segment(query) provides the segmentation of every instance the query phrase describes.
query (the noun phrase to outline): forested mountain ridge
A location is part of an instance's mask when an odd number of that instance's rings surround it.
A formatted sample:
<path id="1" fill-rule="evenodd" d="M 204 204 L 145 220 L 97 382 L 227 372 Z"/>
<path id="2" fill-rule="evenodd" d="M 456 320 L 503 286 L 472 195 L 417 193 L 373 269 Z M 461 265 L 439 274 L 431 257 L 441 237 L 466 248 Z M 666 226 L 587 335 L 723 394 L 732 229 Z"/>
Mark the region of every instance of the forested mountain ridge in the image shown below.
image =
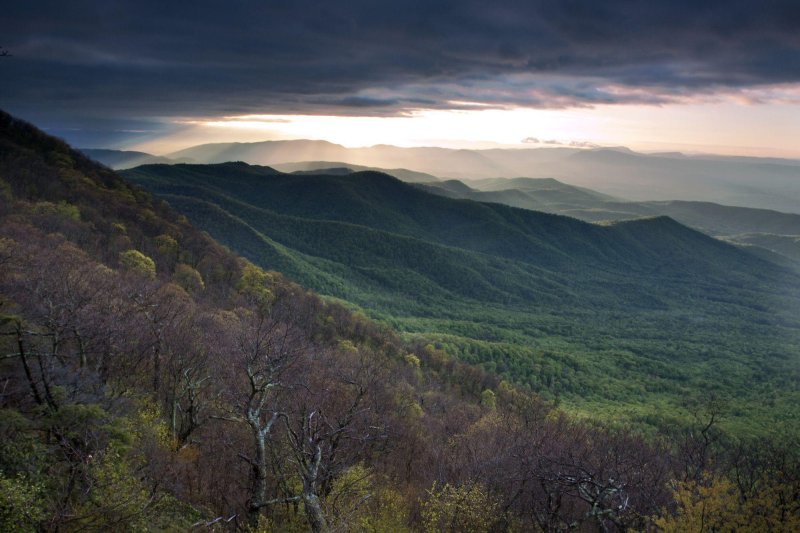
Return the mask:
<path id="1" fill-rule="evenodd" d="M 205 191 L 243 201 L 259 208 L 297 217 L 350 223 L 452 246 L 536 264 L 562 267 L 599 261 L 624 264 L 629 268 L 657 268 L 663 261 L 662 250 L 657 249 L 659 242 L 655 238 L 646 247 L 625 240 L 639 234 L 619 230 L 615 227 L 586 224 L 572 218 L 506 207 L 502 205 L 445 199 L 419 190 L 387 175 L 374 172 L 362 172 L 345 175 L 285 175 L 267 167 L 250 166 L 243 163 L 226 163 L 217 165 L 148 165 L 123 172 L 125 176 L 164 194 L 183 195 L 201 194 Z M 707 246 L 713 247 L 715 253 L 730 253 L 735 262 L 756 265 L 768 271 L 771 267 L 707 238 Z M 691 250 L 688 266 L 697 261 L 704 248 Z M 640 255 L 632 257 L 628 251 L 637 247 Z M 642 222 L 651 228 L 652 222 Z M 676 254 L 683 250 L 671 249 Z"/>
<path id="2" fill-rule="evenodd" d="M 0 529 L 6 531 L 168 531 L 198 529 L 257 531 L 547 531 L 566 528 L 620 530 L 653 528 L 684 530 L 701 518 L 712 527 L 797 529 L 800 473 L 796 439 L 733 439 L 717 429 L 722 405 L 708 400 L 689 408 L 697 423 L 646 439 L 633 432 L 574 420 L 533 395 L 473 366 L 459 364 L 432 345 L 406 344 L 387 328 L 322 300 L 274 272 L 265 272 L 231 253 L 155 198 L 26 123 L 0 112 Z"/>
<path id="3" fill-rule="evenodd" d="M 169 164 L 183 162 L 183 161 L 153 155 L 148 153 L 136 151 L 129 151 L 106 149 L 80 149 L 80 152 L 94 160 L 98 161 L 111 168 L 116 169 L 123 169 L 148 164 L 164 163 Z"/>
<path id="4" fill-rule="evenodd" d="M 800 245 L 796 243 L 800 237 L 800 215 L 764 209 L 722 205 L 710 202 L 688 201 L 649 201 L 635 202 L 616 199 L 590 190 L 568 185 L 552 179 L 512 178 L 497 178 L 470 182 L 469 186 L 457 180 L 417 185 L 430 192 L 453 198 L 463 198 L 487 202 L 497 202 L 516 207 L 566 215 L 590 222 L 614 220 L 625 220 L 664 215 L 671 217 L 681 223 L 708 234 L 739 245 L 762 247 L 795 262 L 800 255 Z"/>
<path id="5" fill-rule="evenodd" d="M 407 332 L 436 340 L 451 354 L 591 413 L 655 424 L 668 419 L 685 397 L 707 389 L 731 398 L 738 413 L 727 421 L 739 431 L 768 431 L 777 424 L 794 427 L 794 381 L 798 374 L 798 322 L 791 310 L 797 308 L 798 275 L 661 216 L 609 225 L 589 224 L 570 218 L 491 204 L 437 197 L 378 172 L 330 176 L 276 174 L 273 168 L 233 164 L 146 166 L 124 172 L 125 176 L 162 196 L 206 231 L 262 266 L 275 268 L 317 291 L 358 304 L 374 316 Z M 766 394 L 773 398 L 768 404 L 758 400 Z"/>
<path id="6" fill-rule="evenodd" d="M 348 174 L 360 171 L 374 170 L 388 174 L 410 183 L 416 183 L 425 190 L 453 198 L 466 198 L 482 202 L 493 202 L 524 208 L 565 215 L 588 221 L 620 220 L 648 216 L 667 215 L 686 225 L 759 253 L 761 248 L 783 255 L 785 259 L 763 252 L 766 256 L 799 268 L 800 246 L 796 241 L 800 231 L 800 215 L 760 209 L 719 205 L 708 201 L 628 201 L 591 190 L 563 183 L 552 178 L 491 178 L 470 180 L 469 184 L 453 179 L 443 181 L 435 176 L 405 169 L 381 169 L 341 162 L 303 161 L 274 165 L 279 171 L 309 174 Z M 145 164 L 193 162 L 188 160 L 172 160 L 143 153 L 114 150 L 82 149 L 85 154 L 115 169 L 126 169 Z M 730 162 L 745 164 L 767 163 L 788 165 L 791 161 L 728 158 Z M 679 154 L 659 154 L 663 158 L 681 159 Z"/>
<path id="7" fill-rule="evenodd" d="M 273 165 L 278 170 L 289 173 L 350 173 L 360 171 L 373 170 L 388 174 L 410 183 L 429 183 L 441 181 L 433 175 L 402 168 L 388 169 L 364 166 L 332 161 L 301 161 Z M 115 170 L 127 169 L 146 164 L 160 164 L 194 163 L 191 159 L 173 159 L 142 152 L 106 149 L 83 148 L 79 150 L 89 157 Z"/>

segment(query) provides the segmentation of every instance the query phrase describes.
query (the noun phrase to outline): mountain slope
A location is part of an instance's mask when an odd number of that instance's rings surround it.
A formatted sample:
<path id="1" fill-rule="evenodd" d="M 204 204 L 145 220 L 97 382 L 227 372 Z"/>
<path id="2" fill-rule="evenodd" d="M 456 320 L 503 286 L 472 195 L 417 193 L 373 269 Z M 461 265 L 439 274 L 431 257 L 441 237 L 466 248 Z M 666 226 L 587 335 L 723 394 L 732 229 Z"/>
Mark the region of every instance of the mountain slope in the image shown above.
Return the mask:
<path id="1" fill-rule="evenodd" d="M 201 187 L 204 191 L 229 196 L 258 207 L 299 217 L 350 223 L 488 254 L 554 268 L 573 269 L 592 264 L 617 265 L 637 272 L 660 267 L 663 261 L 661 249 L 642 247 L 635 257 L 628 251 L 638 243 L 630 243 L 613 226 L 604 227 L 583 223 L 571 218 L 512 208 L 501 205 L 449 199 L 426 193 L 383 174 L 371 172 L 357 173 L 344 176 L 316 175 L 293 176 L 283 175 L 268 167 L 257 167 L 239 163 L 217 165 L 146 166 L 126 172 L 127 177 L 145 185 L 157 179 L 160 193 L 183 194 L 190 187 Z M 701 262 L 705 250 L 710 249 L 735 263 L 752 264 L 754 259 L 744 254 L 734 257 L 725 255 L 737 253 L 731 248 L 707 239 L 707 245 L 697 250 L 677 247 L 671 251 L 676 260 L 685 260 L 688 270 Z M 719 262 L 720 258 L 712 257 L 707 262 Z"/>
<path id="2" fill-rule="evenodd" d="M 660 216 L 604 226 L 589 224 L 566 217 L 433 195 L 385 175 L 368 172 L 334 176 L 281 174 L 272 169 L 239 164 L 147 166 L 125 172 L 126 177 L 159 194 L 218 239 L 266 267 L 277 268 L 279 259 L 259 242 L 276 242 L 296 259 L 288 268 L 291 276 L 327 294 L 353 301 L 375 316 L 409 332 L 439 339 L 450 352 L 582 408 L 648 417 L 697 390 L 729 391 L 750 382 L 752 395 L 764 387 L 783 391 L 781 404 L 785 409 L 791 381 L 797 376 L 800 324 L 792 311 L 800 300 L 798 277 L 776 265 Z M 741 397 L 741 424 L 751 424 L 758 407 Z"/>
<path id="3" fill-rule="evenodd" d="M 90 158 L 103 164 L 113 169 L 125 169 L 147 164 L 172 164 L 182 162 L 181 160 L 158 156 L 143 152 L 102 149 L 80 149 L 82 153 Z"/>
<path id="4" fill-rule="evenodd" d="M 796 269 L 800 248 L 797 237 L 800 233 L 800 215 L 769 210 L 729 206 L 708 202 L 671 201 L 625 202 L 590 190 L 572 186 L 550 179 L 517 178 L 513 179 L 498 178 L 470 182 L 477 190 L 456 179 L 432 184 L 419 184 L 424 190 L 452 198 L 464 198 L 478 201 L 495 202 L 516 207 L 566 215 L 590 222 L 637 219 L 643 217 L 668 216 L 681 223 L 708 234 L 738 245 L 756 245 L 776 254 L 773 258 L 781 262 L 788 258 Z"/>
<path id="5" fill-rule="evenodd" d="M 793 440 L 758 440 L 732 451 L 715 445 L 714 462 L 674 452 L 670 446 L 631 431 L 573 418 L 534 395 L 476 367 L 458 363 L 441 351 L 451 340 L 405 343 L 392 331 L 322 299 L 273 272 L 265 272 L 225 249 L 153 196 L 30 125 L 0 112 L 0 375 L 0 529 L 4 531 L 251 530 L 264 525 L 283 531 L 311 530 L 310 522 L 324 520 L 335 530 L 413 531 L 478 523 L 488 530 L 564 529 L 645 530 L 674 503 L 670 488 L 688 471 L 721 479 L 736 474 L 728 458 L 757 467 L 758 487 L 729 495 L 731 508 L 742 498 L 754 509 L 770 509 L 769 524 L 789 530 L 796 517 L 793 478 L 798 463 Z M 236 239 L 235 244 L 288 268 L 307 268 L 325 280 L 351 280 L 348 266 L 290 250 L 254 228 L 260 217 L 285 233 L 296 227 L 366 235 L 371 240 L 393 239 L 385 249 L 374 243 L 369 255 L 394 254 L 392 263 L 416 263 L 395 248 L 406 243 L 436 257 L 431 269 L 447 269 L 449 260 L 474 261 L 479 254 L 357 226 L 269 213 L 227 197 L 237 215 L 201 199 L 175 196 L 207 224 Z M 666 421 L 675 451 L 722 440 L 719 428 L 697 409 L 676 411 Z M 552 352 L 534 354 L 537 380 L 561 382 L 593 371 L 585 358 Z M 576 494 L 568 476 L 611 485 L 625 500 L 598 501 Z M 475 343 L 473 347 L 496 352 L 494 364 L 507 366 L 529 353 L 510 343 Z M 503 307 L 480 301 L 472 311 L 490 318 Z M 655 364 L 650 371 L 681 376 L 673 364 Z M 671 234 L 673 223 L 662 219 L 648 222 Z M 275 502 L 313 501 L 321 505 L 271 505 Z M 782 388 L 769 397 L 780 411 Z M 512 262 L 491 259 L 507 270 Z M 312 473 L 304 457 L 314 457 Z"/>
<path id="6" fill-rule="evenodd" d="M 478 396 L 486 388 L 498 388 L 495 376 L 453 362 L 439 351 L 403 343 L 393 332 L 322 299 L 273 272 L 265 272 L 224 248 L 157 199 L 58 140 L 0 111 L 0 398 L 0 531 L 186 531 L 199 528 L 250 529 L 266 521 L 277 530 L 309 530 L 308 512 L 301 506 L 285 509 L 261 503 L 265 495 L 280 494 L 291 502 L 310 492 L 326 505 L 322 511 L 337 528 L 351 530 L 368 521 L 387 531 L 421 529 L 408 512 L 440 478 L 425 466 L 429 457 L 441 458 L 450 433 L 445 421 L 455 412 L 467 413 L 470 426 L 482 417 Z M 297 486 L 299 467 L 291 448 L 296 431 L 307 431 L 308 412 L 324 428 L 301 446 L 316 446 L 316 461 L 326 478 Z M 552 410 L 530 394 L 506 387 L 496 395 L 495 409 L 508 413 L 507 398 L 548 413 Z M 270 456 L 257 455 L 259 441 L 251 430 L 279 412 L 283 423 L 269 431 Z M 351 496 L 354 477 L 361 485 L 357 518 L 338 519 L 333 507 Z M 373 509 L 361 493 L 391 494 Z M 403 513 L 385 520 L 384 500 Z M 428 397 L 428 414 L 415 402 Z M 465 469 L 454 467 L 455 475 L 473 476 Z M 446 402 L 449 411 L 434 408 L 437 402 Z M 276 254 L 291 255 L 275 245 Z"/>
<path id="7" fill-rule="evenodd" d="M 278 170 L 289 173 L 324 174 L 331 174 L 328 169 L 347 169 L 351 172 L 364 171 L 378 171 L 395 177 L 403 181 L 410 183 L 429 183 L 441 181 L 439 178 L 433 175 L 401 168 L 390 169 L 370 167 L 339 162 L 319 161 L 304 161 L 302 162 L 271 165 Z"/>
<path id="8" fill-rule="evenodd" d="M 621 200 L 591 190 L 565 184 L 551 178 L 495 178 L 484 180 L 474 180 L 467 183 L 457 180 L 448 180 L 437 183 L 419 184 L 430 192 L 454 198 L 469 199 L 480 202 L 494 202 L 525 209 L 546 211 L 545 212 L 570 215 L 570 211 L 593 210 L 604 207 L 611 202 L 621 202 Z"/>

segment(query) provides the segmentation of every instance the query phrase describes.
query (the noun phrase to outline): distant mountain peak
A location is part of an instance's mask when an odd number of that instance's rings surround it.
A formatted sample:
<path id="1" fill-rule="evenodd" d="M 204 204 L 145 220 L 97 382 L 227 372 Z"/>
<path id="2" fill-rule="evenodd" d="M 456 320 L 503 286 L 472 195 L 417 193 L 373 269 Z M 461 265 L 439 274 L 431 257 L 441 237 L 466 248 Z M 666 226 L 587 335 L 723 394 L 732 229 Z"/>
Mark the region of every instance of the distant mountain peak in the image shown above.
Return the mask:
<path id="1" fill-rule="evenodd" d="M 800 202 L 800 160 L 736 158 L 717 156 L 688 156 L 673 153 L 651 154 L 637 152 L 624 146 L 583 149 L 559 147 L 497 148 L 480 150 L 427 147 L 402 147 L 380 144 L 371 147 L 349 148 L 323 140 L 275 140 L 246 143 L 214 143 L 191 147 L 169 155 L 199 163 L 215 163 L 240 160 L 253 164 L 268 165 L 283 171 L 310 170 L 325 168 L 380 169 L 405 181 L 421 183 L 440 181 L 434 177 L 479 180 L 510 176 L 524 176 L 532 178 L 554 178 L 569 185 L 588 188 L 611 197 L 633 201 L 670 200 L 695 200 L 797 213 Z M 303 168 L 299 162 L 326 162 L 337 163 Z"/>

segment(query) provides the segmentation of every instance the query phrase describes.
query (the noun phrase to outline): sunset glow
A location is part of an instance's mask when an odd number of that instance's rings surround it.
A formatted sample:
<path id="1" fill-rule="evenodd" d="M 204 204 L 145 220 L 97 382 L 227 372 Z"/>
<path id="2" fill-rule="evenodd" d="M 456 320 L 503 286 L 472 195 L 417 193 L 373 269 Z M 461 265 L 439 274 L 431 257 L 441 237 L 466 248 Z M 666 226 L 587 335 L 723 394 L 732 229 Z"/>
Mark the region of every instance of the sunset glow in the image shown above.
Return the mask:
<path id="1" fill-rule="evenodd" d="M 641 3 L 586 3 L 584 12 L 569 3 L 534 2 L 510 5 L 465 2 L 417 3 L 402 8 L 395 1 L 348 5 L 295 2 L 250 9 L 244 5 L 223 12 L 210 3 L 198 2 L 193 10 L 152 2 L 90 3 L 56 8 L 64 14 L 56 23 L 41 9 L 14 7 L 2 22 L 3 50 L 0 107 L 41 125 L 46 131 L 80 147 L 147 151 L 163 155 L 197 144 L 292 139 L 325 140 L 351 148 L 381 144 L 459 148 L 624 146 L 636 150 L 800 158 L 800 76 L 795 8 L 778 5 Z"/>
<path id="2" fill-rule="evenodd" d="M 173 121 L 177 131 L 125 147 L 160 154 L 165 154 L 197 144 L 219 142 L 251 142 L 287 139 L 320 139 L 350 147 L 390 144 L 403 147 L 428 146 L 467 148 L 569 146 L 579 147 L 606 146 L 625 146 L 638 151 L 677 151 L 757 156 L 800 157 L 800 149 L 796 142 L 800 135 L 800 120 L 796 120 L 798 106 L 795 102 L 775 103 L 744 102 L 728 99 L 714 103 L 691 103 L 662 105 L 606 105 L 587 108 L 547 109 L 418 110 L 402 116 L 387 117 L 294 115 L 246 115 L 221 117 L 216 119 L 178 119 Z"/>

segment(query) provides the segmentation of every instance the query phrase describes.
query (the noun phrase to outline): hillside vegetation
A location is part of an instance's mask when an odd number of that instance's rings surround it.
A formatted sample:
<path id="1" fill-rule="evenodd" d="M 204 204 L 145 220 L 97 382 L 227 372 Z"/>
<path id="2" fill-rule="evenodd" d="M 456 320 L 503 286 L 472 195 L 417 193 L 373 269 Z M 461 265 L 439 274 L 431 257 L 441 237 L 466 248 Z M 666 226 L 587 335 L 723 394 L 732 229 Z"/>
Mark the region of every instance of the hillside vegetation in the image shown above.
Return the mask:
<path id="1" fill-rule="evenodd" d="M 800 269 L 800 215 L 763 209 L 722 205 L 710 202 L 688 201 L 657 201 L 637 202 L 625 201 L 604 195 L 591 190 L 573 186 L 549 178 L 496 178 L 483 180 L 473 180 L 467 184 L 457 180 L 420 184 L 423 189 L 443 196 L 487 202 L 495 202 L 516 207 L 566 215 L 590 222 L 602 222 L 612 220 L 631 220 L 645 217 L 668 216 L 685 225 L 759 253 L 761 249 L 784 256 L 776 259 Z"/>
<path id="2" fill-rule="evenodd" d="M 713 393 L 729 401 L 728 429 L 737 433 L 768 432 L 778 426 L 797 433 L 797 390 L 800 323 L 794 310 L 798 308 L 798 276 L 790 271 L 662 217 L 605 225 L 588 224 L 568 217 L 433 195 L 383 174 L 368 172 L 345 175 L 286 175 L 269 168 L 232 163 L 217 165 L 147 165 L 125 172 L 126 177 L 160 195 L 197 225 L 260 266 L 276 269 L 321 293 L 356 304 L 372 316 L 405 332 L 407 337 L 429 340 L 448 353 L 581 411 L 657 427 L 674 422 L 687 398 Z"/>
<path id="3" fill-rule="evenodd" d="M 646 437 L 623 427 L 606 427 L 571 417 L 535 395 L 474 366 L 458 363 L 431 344 L 405 342 L 390 329 L 323 300 L 275 272 L 264 271 L 221 246 L 159 200 L 22 121 L 0 112 L 0 530 L 6 531 L 178 531 L 194 529 L 254 531 L 550 531 L 567 529 L 615 531 L 654 529 L 682 531 L 701 521 L 713 528 L 797 530 L 799 518 L 800 464 L 796 435 L 775 433 L 769 439 L 735 438 L 720 431 L 719 420 L 726 408 L 713 398 L 686 407 L 689 424 Z M 276 252 L 303 266 L 306 258 L 274 243 Z"/>

